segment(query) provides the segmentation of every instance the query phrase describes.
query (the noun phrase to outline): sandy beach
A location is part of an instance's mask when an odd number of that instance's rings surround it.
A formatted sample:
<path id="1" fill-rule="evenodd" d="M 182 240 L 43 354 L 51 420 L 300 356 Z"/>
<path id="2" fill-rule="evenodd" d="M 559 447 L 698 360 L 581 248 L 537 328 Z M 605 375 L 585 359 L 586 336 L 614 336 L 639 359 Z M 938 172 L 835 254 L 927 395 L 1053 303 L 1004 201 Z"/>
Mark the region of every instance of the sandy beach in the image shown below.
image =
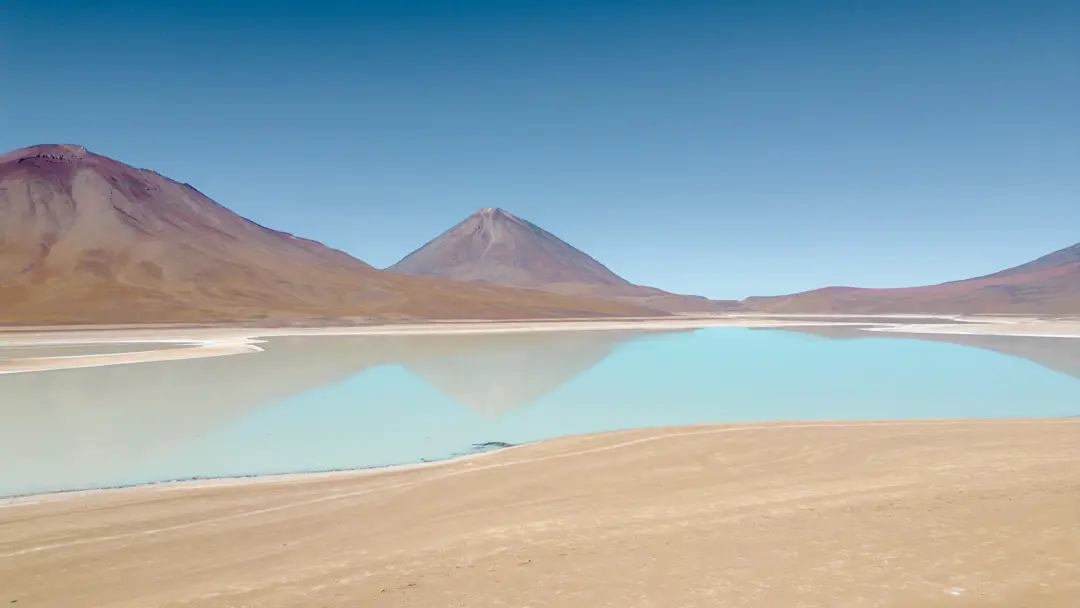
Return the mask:
<path id="1" fill-rule="evenodd" d="M 287 479 L 274 483 L 150 487 L 82 494 L 78 500 L 51 500 L 0 507 L 0 602 L 36 607 L 265 606 L 1003 606 L 1073 607 L 1080 604 L 1080 469 L 1080 421 L 1051 421 L 776 424 L 655 429 L 560 439 L 441 465 L 379 473 Z"/>

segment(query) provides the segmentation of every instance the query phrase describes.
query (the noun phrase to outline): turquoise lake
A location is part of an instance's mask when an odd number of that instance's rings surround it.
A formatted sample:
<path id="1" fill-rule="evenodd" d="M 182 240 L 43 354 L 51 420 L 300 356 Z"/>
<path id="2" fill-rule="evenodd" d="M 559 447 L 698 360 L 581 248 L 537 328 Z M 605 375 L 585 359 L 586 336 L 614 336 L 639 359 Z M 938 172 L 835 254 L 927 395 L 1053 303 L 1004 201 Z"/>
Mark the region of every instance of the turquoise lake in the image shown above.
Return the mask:
<path id="1" fill-rule="evenodd" d="M 1080 416 L 1080 339 L 978 336 L 918 336 L 864 331 L 847 327 L 778 330 L 718 329 L 672 332 L 595 331 L 419 336 L 270 338 L 259 354 L 0 376 L 0 496 L 123 485 L 179 479 L 333 470 L 419 462 L 467 453 L 490 441 L 513 444 L 566 435 L 632 428 L 718 422 L 1037 417 Z"/>

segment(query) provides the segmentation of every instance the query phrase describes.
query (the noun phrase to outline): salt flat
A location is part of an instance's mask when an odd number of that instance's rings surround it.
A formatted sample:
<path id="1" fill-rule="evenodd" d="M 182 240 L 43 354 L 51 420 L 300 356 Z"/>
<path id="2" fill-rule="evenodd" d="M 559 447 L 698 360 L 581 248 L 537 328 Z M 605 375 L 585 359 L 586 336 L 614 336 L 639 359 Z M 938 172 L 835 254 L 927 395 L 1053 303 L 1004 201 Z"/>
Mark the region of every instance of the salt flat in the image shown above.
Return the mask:
<path id="1" fill-rule="evenodd" d="M 639 330 L 671 330 L 716 327 L 771 327 L 811 323 L 752 317 L 663 317 L 634 319 L 582 319 L 523 321 L 487 321 L 443 322 L 336 327 L 277 327 L 259 328 L 228 326 L 176 327 L 172 326 L 73 328 L 24 328 L 0 330 L 0 345 L 23 346 L 43 346 L 63 344 L 110 344 L 120 342 L 178 342 L 177 347 L 146 352 L 59 358 L 35 358 L 0 362 L 0 374 L 89 367 L 243 354 L 259 352 L 258 339 L 266 337 L 297 336 L 427 335 L 541 332 Z"/>
<path id="2" fill-rule="evenodd" d="M 82 494 L 76 499 L 18 503 L 0 510 L 0 601 L 38 607 L 263 606 L 1074 606 L 1080 604 L 1080 468 L 1080 421 L 1043 421 L 774 424 L 656 429 L 560 439 L 439 465 L 378 473 L 286 478 L 275 483 L 157 486 Z"/>
<path id="3" fill-rule="evenodd" d="M 759 328 L 828 325 L 864 325 L 876 315 L 768 315 L 751 313 L 707 316 L 683 316 L 631 319 L 579 319 L 523 321 L 471 321 L 329 327 L 154 326 L 40 327 L 0 328 L 0 346 L 44 346 L 64 344 L 111 344 L 121 342 L 177 342 L 178 347 L 141 352 L 58 358 L 40 358 L 0 361 L 0 374 L 28 372 L 255 353 L 260 351 L 257 338 L 282 336 L 419 335 L 563 331 L 646 330 L 669 330 L 717 327 L 744 327 Z M 1068 337 L 1080 336 L 1080 320 L 1019 317 L 967 317 L 944 315 L 911 315 L 901 323 L 895 323 L 903 315 L 877 315 L 884 322 L 874 330 L 915 333 L 1018 335 L 1027 336 Z"/>

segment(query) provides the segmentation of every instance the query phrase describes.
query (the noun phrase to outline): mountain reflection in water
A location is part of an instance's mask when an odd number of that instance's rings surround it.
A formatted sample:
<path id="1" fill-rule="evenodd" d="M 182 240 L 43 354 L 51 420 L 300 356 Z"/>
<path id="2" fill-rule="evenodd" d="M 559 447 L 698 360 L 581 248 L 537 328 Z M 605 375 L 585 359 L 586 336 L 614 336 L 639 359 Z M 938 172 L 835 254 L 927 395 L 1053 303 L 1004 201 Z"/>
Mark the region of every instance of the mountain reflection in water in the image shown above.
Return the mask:
<path id="1" fill-rule="evenodd" d="M 878 339 L 900 339 L 953 344 L 986 350 L 1021 359 L 1027 360 L 1054 371 L 1080 379 L 1080 338 L 1009 336 L 970 334 L 946 334 L 869 331 L 859 326 L 803 326 L 799 327 L 755 328 L 752 331 L 775 331 L 801 334 L 837 340 Z"/>
<path id="2" fill-rule="evenodd" d="M 0 376 L 0 495 L 147 482 L 178 478 L 284 473 L 386 465 L 444 458 L 501 443 L 520 443 L 561 436 L 622 429 L 723 422 L 1057 417 L 1080 413 L 1080 339 L 887 333 L 837 326 L 755 330 L 732 328 L 680 332 L 579 331 L 421 336 L 284 337 L 267 340 L 264 353 Z"/>
<path id="3" fill-rule="evenodd" d="M 0 462 L 8 463 L 0 473 L 0 488 L 38 483 L 34 476 L 56 476 L 55 482 L 43 486 L 86 487 L 115 470 L 119 463 L 141 463 L 156 459 L 268 404 L 341 382 L 376 367 L 397 365 L 405 368 L 459 404 L 482 416 L 497 416 L 535 400 L 602 361 L 621 344 L 664 332 L 638 331 L 577 331 L 555 332 L 397 336 L 278 337 L 266 340 L 263 353 L 7 375 L 0 375 Z"/>

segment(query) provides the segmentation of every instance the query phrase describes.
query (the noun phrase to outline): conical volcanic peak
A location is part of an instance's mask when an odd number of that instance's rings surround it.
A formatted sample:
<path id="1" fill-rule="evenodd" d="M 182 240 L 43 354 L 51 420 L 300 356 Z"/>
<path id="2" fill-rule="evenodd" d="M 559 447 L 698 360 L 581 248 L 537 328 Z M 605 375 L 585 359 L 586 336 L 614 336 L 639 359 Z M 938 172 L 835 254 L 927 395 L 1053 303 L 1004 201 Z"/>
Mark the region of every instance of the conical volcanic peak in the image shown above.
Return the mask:
<path id="1" fill-rule="evenodd" d="M 498 208 L 486 208 L 480 210 L 388 269 L 404 274 L 440 277 L 457 280 L 540 288 L 553 284 L 612 285 L 631 285 L 596 260 L 539 227 Z"/>
<path id="2" fill-rule="evenodd" d="M 658 289 L 636 285 L 619 276 L 597 260 L 536 225 L 499 208 L 483 208 L 387 269 L 404 274 L 445 278 L 473 282 L 517 286 L 563 294 L 573 294 L 616 299 L 670 312 L 714 312 L 738 309 L 738 303 L 727 301 L 715 301 L 700 297 L 675 295 Z"/>

